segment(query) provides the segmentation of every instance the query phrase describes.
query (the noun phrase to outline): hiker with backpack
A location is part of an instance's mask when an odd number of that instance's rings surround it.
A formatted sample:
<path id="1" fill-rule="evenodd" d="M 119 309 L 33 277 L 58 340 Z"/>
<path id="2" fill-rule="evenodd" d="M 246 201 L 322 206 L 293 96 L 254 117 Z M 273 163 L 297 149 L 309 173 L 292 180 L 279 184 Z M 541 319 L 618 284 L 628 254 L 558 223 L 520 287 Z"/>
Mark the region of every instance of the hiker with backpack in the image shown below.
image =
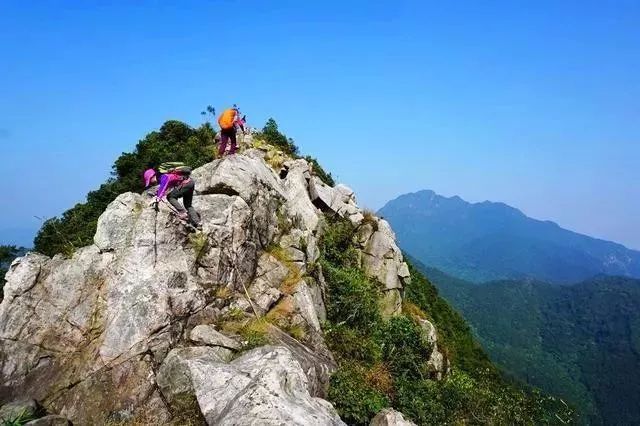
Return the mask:
<path id="1" fill-rule="evenodd" d="M 224 155 L 229 141 L 231 142 L 230 149 L 230 154 L 235 154 L 237 147 L 237 143 L 236 132 L 237 134 L 236 126 L 240 128 L 244 132 L 244 123 L 240 115 L 238 107 L 235 104 L 233 107 L 226 110 L 222 113 L 218 120 L 221 131 L 220 132 L 220 141 L 218 153 L 221 158 Z"/>
<path id="2" fill-rule="evenodd" d="M 160 174 L 159 185 L 156 195 L 155 202 L 163 201 L 165 196 L 178 218 L 197 228 L 201 225 L 199 215 L 192 205 L 195 183 L 191 176 L 191 169 L 182 163 L 164 163 L 160 165 L 157 173 L 154 169 L 149 169 L 144 172 L 145 186 L 148 187 L 158 182 L 157 175 Z M 182 198 L 183 206 L 178 202 L 178 198 Z"/>

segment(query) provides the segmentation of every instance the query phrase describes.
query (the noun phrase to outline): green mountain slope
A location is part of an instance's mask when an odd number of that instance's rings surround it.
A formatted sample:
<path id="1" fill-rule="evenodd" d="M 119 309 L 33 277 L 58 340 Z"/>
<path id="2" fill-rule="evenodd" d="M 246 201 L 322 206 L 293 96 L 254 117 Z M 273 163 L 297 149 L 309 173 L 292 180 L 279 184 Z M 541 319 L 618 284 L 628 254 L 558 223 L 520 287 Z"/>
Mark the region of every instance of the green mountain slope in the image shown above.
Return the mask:
<path id="1" fill-rule="evenodd" d="M 574 283 L 601 274 L 640 277 L 640 252 L 628 249 L 619 244 L 593 238 L 563 229 L 553 222 L 535 220 L 524 215 L 521 211 L 502 203 L 487 202 L 471 204 L 458 197 L 443 197 L 430 190 L 403 195 L 387 203 L 378 213 L 389 221 L 397 235 L 401 247 L 426 265 L 438 268 L 454 276 L 477 282 L 501 279 L 513 279 L 532 278 L 558 284 Z"/>
<path id="2" fill-rule="evenodd" d="M 435 269 L 422 267 L 425 273 L 438 288 L 443 296 L 459 310 L 471 325 L 478 338 L 493 360 L 509 374 L 527 383 L 564 398 L 578 407 L 582 422 L 596 424 L 637 424 L 640 420 L 640 295 L 640 280 L 618 277 L 600 277 L 571 286 L 557 286 L 529 280 L 492 282 L 478 285 L 451 277 Z"/>

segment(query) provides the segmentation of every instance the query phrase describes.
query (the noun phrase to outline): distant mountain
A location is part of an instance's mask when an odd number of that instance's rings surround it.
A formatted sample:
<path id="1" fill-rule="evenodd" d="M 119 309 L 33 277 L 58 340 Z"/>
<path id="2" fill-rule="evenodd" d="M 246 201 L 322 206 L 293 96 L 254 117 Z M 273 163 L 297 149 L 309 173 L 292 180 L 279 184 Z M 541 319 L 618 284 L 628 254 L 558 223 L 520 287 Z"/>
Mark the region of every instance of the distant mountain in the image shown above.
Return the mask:
<path id="1" fill-rule="evenodd" d="M 419 266 L 444 298 L 463 314 L 491 358 L 510 375 L 560 397 L 577 407 L 583 424 L 640 424 L 640 280 L 621 277 L 601 276 L 572 286 L 556 286 L 532 280 L 491 282 L 483 284 L 475 284 L 452 277 L 436 269 Z"/>
<path id="2" fill-rule="evenodd" d="M 575 283 L 600 274 L 640 277 L 640 252 L 629 249 L 619 244 L 590 237 L 563 229 L 553 222 L 536 220 L 528 217 L 518 210 L 505 204 L 492 202 L 470 203 L 456 196 L 447 198 L 428 190 L 403 195 L 387 203 L 378 213 L 390 222 L 397 235 L 401 247 L 427 266 L 435 267 L 455 276 L 477 282 L 501 279 L 513 279 L 532 278 L 559 284 Z"/>

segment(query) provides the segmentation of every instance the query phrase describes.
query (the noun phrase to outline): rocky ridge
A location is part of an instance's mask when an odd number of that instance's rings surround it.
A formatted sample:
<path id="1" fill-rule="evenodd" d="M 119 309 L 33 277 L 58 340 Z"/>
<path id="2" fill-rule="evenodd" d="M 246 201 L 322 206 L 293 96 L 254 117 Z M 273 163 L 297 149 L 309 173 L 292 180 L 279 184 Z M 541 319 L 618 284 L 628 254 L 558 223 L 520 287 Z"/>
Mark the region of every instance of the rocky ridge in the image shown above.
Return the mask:
<path id="1" fill-rule="evenodd" d="M 351 221 L 357 228 L 356 242 L 361 270 L 382 283 L 384 295 L 380 309 L 386 318 L 401 313 L 403 285 L 411 278 L 388 222 L 363 211 L 357 204 L 353 191 L 341 184 L 331 188 L 314 175 L 311 165 L 303 159 L 287 159 L 281 164 L 269 164 L 273 148 L 263 147 L 213 161 L 193 171 L 197 191 L 193 202 L 204 220 L 202 233 L 191 233 L 163 206 L 156 212 L 145 195 L 126 193 L 116 198 L 100 217 L 92 246 L 81 248 L 70 258 L 30 253 L 14 261 L 8 272 L 4 299 L 0 307 L 0 403 L 27 397 L 39 401 L 48 412 L 59 414 L 78 424 L 93 424 L 139 422 L 150 424 L 263 424 L 343 424 L 332 405 L 324 400 L 329 378 L 337 366 L 324 340 L 321 324 L 326 318 L 324 300 L 327 288 L 318 259 L 325 214 L 338 215 Z M 439 378 L 446 372 L 446 360 L 438 349 L 436 328 L 426 320 L 421 324 L 434 348 L 429 361 Z M 252 339 L 264 335 L 266 340 Z"/>

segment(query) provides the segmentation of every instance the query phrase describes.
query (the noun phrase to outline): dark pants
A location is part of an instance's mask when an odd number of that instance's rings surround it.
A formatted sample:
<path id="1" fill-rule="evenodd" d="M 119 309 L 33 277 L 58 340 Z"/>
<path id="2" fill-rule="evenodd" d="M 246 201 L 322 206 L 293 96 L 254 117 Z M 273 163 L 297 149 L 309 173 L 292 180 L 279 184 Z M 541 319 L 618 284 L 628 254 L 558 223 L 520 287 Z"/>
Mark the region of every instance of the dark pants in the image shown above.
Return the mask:
<path id="1" fill-rule="evenodd" d="M 188 214 L 190 223 L 195 226 L 199 226 L 200 219 L 198 213 L 192 205 L 195 183 L 191 178 L 188 183 L 178 186 L 167 194 L 167 199 L 178 212 L 184 212 L 186 208 Z M 182 198 L 183 200 L 184 207 L 178 202 L 178 198 Z"/>
<path id="2" fill-rule="evenodd" d="M 221 129 L 220 135 L 219 156 L 223 156 L 224 154 L 229 140 L 231 141 L 230 154 L 235 154 L 237 146 L 236 129 L 233 127 L 229 129 Z"/>

